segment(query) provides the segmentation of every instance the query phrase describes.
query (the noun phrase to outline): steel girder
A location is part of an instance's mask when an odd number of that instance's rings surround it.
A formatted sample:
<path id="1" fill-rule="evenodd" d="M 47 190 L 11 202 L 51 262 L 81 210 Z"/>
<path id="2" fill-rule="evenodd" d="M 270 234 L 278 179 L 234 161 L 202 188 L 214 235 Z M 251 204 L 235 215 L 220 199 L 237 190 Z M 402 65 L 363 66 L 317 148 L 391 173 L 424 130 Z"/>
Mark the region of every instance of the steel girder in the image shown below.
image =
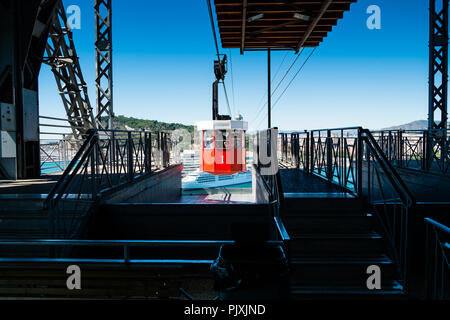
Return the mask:
<path id="1" fill-rule="evenodd" d="M 97 103 L 97 111 L 96 120 L 99 125 L 103 116 L 108 117 L 108 125 L 109 129 L 113 129 L 113 120 L 114 116 L 113 107 L 113 79 L 112 56 L 112 14 L 111 10 L 112 4 L 112 0 L 95 0 L 96 39 L 95 45 L 96 61 L 96 75 Z"/>
<path id="2" fill-rule="evenodd" d="M 73 35 L 70 26 L 68 25 L 64 7 L 61 1 L 58 0 L 49 33 L 49 38 L 46 48 L 46 57 L 44 57 L 44 63 L 50 65 L 56 80 L 59 92 L 75 139 L 80 140 L 84 138 L 88 130 L 96 127 L 93 111 L 88 97 L 87 86 L 82 73 L 73 38 Z"/>
<path id="3" fill-rule="evenodd" d="M 429 132 L 441 131 L 445 132 L 447 130 L 448 116 L 447 110 L 448 102 L 448 44 L 449 40 L 448 31 L 448 20 L 449 0 L 430 0 L 430 42 L 429 47 L 430 51 L 429 58 L 430 59 L 429 66 Z"/>

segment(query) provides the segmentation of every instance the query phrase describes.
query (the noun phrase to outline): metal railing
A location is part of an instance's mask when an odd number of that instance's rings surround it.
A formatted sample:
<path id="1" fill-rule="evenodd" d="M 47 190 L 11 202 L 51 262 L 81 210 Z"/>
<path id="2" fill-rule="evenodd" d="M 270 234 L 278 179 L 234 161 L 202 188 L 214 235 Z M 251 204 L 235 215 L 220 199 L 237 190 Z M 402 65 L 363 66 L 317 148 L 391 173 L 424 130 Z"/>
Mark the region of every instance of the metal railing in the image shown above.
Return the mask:
<path id="1" fill-rule="evenodd" d="M 111 130 L 91 130 L 88 136 L 46 199 L 45 204 L 50 213 L 50 229 L 53 234 L 68 237 L 74 236 L 74 232 L 78 229 L 84 215 L 88 213 L 91 206 L 107 192 L 118 188 L 151 173 L 168 167 L 172 164 L 171 159 L 171 133 L 159 132 Z"/>
<path id="2" fill-rule="evenodd" d="M 92 258 L 93 254 L 91 250 L 87 258 L 73 258 L 61 257 L 65 254 L 56 254 L 57 258 L 42 257 L 24 258 L 6 258 L 0 257 L 0 262 L 5 263 L 21 263 L 25 262 L 34 263 L 68 263 L 121 264 L 127 265 L 136 264 L 210 264 L 215 260 L 203 259 L 176 259 L 147 257 L 143 257 L 141 252 L 138 257 L 133 257 L 132 252 L 132 248 L 145 248 L 148 253 L 152 255 L 151 248 L 215 248 L 219 249 L 221 245 L 232 245 L 237 243 L 231 240 L 163 240 L 69 240 L 47 239 L 44 240 L 28 240 L 24 241 L 18 240 L 0 240 L 0 247 L 12 247 L 16 248 L 35 247 L 48 247 L 60 253 L 68 252 L 76 248 L 118 248 L 122 253 L 115 253 L 113 258 L 109 257 L 105 258 L 103 253 L 99 251 L 97 258 Z M 283 245 L 283 241 L 267 241 L 268 244 Z"/>
<path id="3" fill-rule="evenodd" d="M 60 174 L 65 170 L 76 154 L 82 144 L 82 140 L 77 141 L 74 137 L 67 119 L 44 116 L 39 116 L 40 124 L 40 167 L 41 175 Z"/>
<path id="4" fill-rule="evenodd" d="M 293 133 L 289 134 L 283 133 L 280 134 L 279 158 L 282 164 L 289 164 L 296 168 L 300 168 L 305 170 L 309 170 L 310 166 L 309 161 L 310 159 L 309 155 L 310 149 L 309 145 L 310 141 L 309 137 L 310 133 L 306 131 L 302 133 Z"/>
<path id="5" fill-rule="evenodd" d="M 416 202 L 415 198 L 382 150 L 369 130 L 362 129 L 360 134 L 361 140 L 361 169 L 360 176 L 362 194 L 367 200 L 371 209 L 379 223 L 383 235 L 388 241 L 389 245 L 390 254 L 396 264 L 397 269 L 402 285 L 407 288 L 410 275 L 410 256 L 413 249 L 410 244 L 412 240 L 410 233 L 410 225 L 412 220 L 410 213 Z"/>
<path id="6" fill-rule="evenodd" d="M 395 165 L 396 167 L 446 175 L 450 174 L 450 138 L 445 130 L 430 131 L 426 130 L 390 130 L 386 131 L 372 131 L 373 135 L 391 163 Z"/>
<path id="7" fill-rule="evenodd" d="M 361 171 L 361 155 L 362 147 L 357 144 L 363 140 L 358 139 L 362 129 L 358 127 L 348 128 L 331 129 L 306 131 L 302 133 L 281 134 L 281 161 L 286 162 L 289 166 L 302 169 L 307 172 L 315 174 L 355 194 L 361 193 L 361 188 L 360 178 L 358 175 Z"/>
<path id="8" fill-rule="evenodd" d="M 450 296 L 449 292 L 450 286 L 450 282 L 448 277 L 450 269 L 450 228 L 436 221 L 429 218 L 425 218 L 425 223 L 427 232 L 426 243 L 426 260 L 425 291 L 427 299 L 438 300 L 449 300 Z"/>
<path id="9" fill-rule="evenodd" d="M 277 151 L 277 143 L 273 144 L 274 140 L 277 141 L 278 137 L 278 130 L 269 130 L 258 132 L 253 138 L 253 151 L 254 161 L 253 168 L 258 179 L 262 181 L 265 189 L 269 197 L 269 201 L 272 207 L 272 214 L 278 233 L 278 238 L 283 242 L 288 261 L 290 262 L 290 243 L 291 239 L 285 227 L 280 215 L 280 208 L 284 200 L 284 195 L 282 187 L 280 172 L 278 168 Z M 260 155 L 265 152 L 267 152 L 266 159 L 272 159 L 267 163 L 262 164 Z M 276 168 L 271 170 L 264 170 L 265 166 L 276 164 Z M 262 144 L 266 144 L 263 148 Z"/>
<path id="10" fill-rule="evenodd" d="M 365 199 L 370 211 L 375 214 L 384 235 L 390 244 L 392 258 L 395 260 L 401 280 L 405 285 L 408 274 L 408 254 L 410 239 L 408 231 L 409 221 L 409 212 L 416 202 L 414 197 L 395 169 L 392 163 L 383 151 L 370 131 L 359 127 L 344 128 L 307 131 L 303 133 L 281 134 L 280 143 L 281 160 L 286 162 L 289 167 L 299 168 L 337 185 L 346 191 L 358 197 Z"/>

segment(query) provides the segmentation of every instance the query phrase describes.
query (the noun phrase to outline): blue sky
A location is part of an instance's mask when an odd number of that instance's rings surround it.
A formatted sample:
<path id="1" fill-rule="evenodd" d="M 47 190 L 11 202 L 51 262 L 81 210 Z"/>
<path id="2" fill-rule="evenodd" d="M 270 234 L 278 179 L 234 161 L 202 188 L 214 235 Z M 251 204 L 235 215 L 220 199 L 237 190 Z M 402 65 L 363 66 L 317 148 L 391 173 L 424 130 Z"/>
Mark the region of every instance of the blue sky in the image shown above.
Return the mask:
<path id="1" fill-rule="evenodd" d="M 360 125 L 375 129 L 427 118 L 428 68 L 428 0 L 359 0 L 325 39 L 273 111 L 273 125 L 285 130 L 295 130 Z M 212 64 L 215 57 L 215 50 L 205 0 L 174 1 L 136 0 L 114 0 L 113 4 L 114 96 L 116 114 L 163 121 L 190 124 L 211 118 L 211 85 L 214 79 Z M 242 57 L 237 49 L 231 49 L 232 69 L 227 76 L 226 84 L 233 109 L 241 113 L 253 129 L 265 127 L 267 120 L 252 121 L 262 105 L 261 101 L 266 92 L 266 53 L 248 51 Z M 95 105 L 94 15 L 93 6 L 94 0 L 63 0 L 65 6 L 78 5 L 81 9 L 81 30 L 74 30 L 74 38 L 85 78 L 88 84 L 91 103 Z M 44 65 L 40 77 L 40 114 L 63 117 L 65 113 L 56 88 L 56 84 L 49 67 Z M 366 27 L 367 9 L 369 5 L 377 5 L 381 8 L 382 30 L 370 30 Z M 287 79 L 272 99 L 276 100 L 311 50 L 306 49 Z M 273 85 L 277 83 L 295 56 L 289 52 Z M 285 53 L 276 51 L 273 55 L 273 73 L 278 69 Z M 222 93 L 220 109 L 223 114 L 226 110 L 225 100 Z M 222 52 L 230 55 L 229 48 Z"/>

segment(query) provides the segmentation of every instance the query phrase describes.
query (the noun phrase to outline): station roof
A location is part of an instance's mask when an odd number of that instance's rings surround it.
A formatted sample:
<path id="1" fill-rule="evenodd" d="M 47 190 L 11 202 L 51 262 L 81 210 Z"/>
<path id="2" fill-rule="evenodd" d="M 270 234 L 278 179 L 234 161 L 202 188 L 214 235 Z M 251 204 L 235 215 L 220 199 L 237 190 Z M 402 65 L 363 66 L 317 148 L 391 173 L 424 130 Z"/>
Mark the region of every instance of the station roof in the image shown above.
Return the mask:
<path id="1" fill-rule="evenodd" d="M 303 47 L 317 47 L 343 16 L 346 11 L 350 10 L 350 5 L 358 0 L 288 0 L 284 1 L 270 0 L 214 0 L 220 36 L 223 48 L 240 48 L 241 52 L 272 49 L 277 50 L 298 50 Z"/>

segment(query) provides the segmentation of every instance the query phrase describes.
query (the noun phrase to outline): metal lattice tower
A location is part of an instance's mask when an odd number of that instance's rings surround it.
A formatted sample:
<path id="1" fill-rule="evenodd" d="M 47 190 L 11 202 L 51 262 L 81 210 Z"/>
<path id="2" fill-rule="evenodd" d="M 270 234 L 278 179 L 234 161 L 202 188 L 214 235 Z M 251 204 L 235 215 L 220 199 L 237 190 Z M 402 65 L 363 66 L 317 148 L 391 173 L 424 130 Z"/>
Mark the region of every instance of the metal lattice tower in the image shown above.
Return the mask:
<path id="1" fill-rule="evenodd" d="M 95 47 L 96 57 L 96 74 L 97 102 L 97 114 L 96 116 L 97 124 L 101 124 L 101 118 L 107 116 L 109 120 L 108 125 L 109 129 L 113 129 L 113 120 L 114 116 L 113 109 L 113 81 L 112 58 L 112 15 L 111 10 L 112 4 L 112 0 L 95 0 L 96 37 Z"/>
<path id="2" fill-rule="evenodd" d="M 49 39 L 46 46 L 46 56 L 42 62 L 50 65 L 56 80 L 59 92 L 75 139 L 80 140 L 84 137 L 88 130 L 96 127 L 95 121 L 88 95 L 86 82 L 84 80 L 74 43 L 71 29 L 67 22 L 66 14 L 62 2 L 58 1 L 56 5 L 51 26 L 49 32 Z"/>
<path id="3" fill-rule="evenodd" d="M 428 126 L 431 133 L 438 131 L 445 132 L 447 128 L 448 118 L 447 108 L 448 104 L 448 44 L 449 40 L 448 31 L 448 22 L 449 0 L 430 0 L 430 61 L 429 68 L 429 122 Z"/>

